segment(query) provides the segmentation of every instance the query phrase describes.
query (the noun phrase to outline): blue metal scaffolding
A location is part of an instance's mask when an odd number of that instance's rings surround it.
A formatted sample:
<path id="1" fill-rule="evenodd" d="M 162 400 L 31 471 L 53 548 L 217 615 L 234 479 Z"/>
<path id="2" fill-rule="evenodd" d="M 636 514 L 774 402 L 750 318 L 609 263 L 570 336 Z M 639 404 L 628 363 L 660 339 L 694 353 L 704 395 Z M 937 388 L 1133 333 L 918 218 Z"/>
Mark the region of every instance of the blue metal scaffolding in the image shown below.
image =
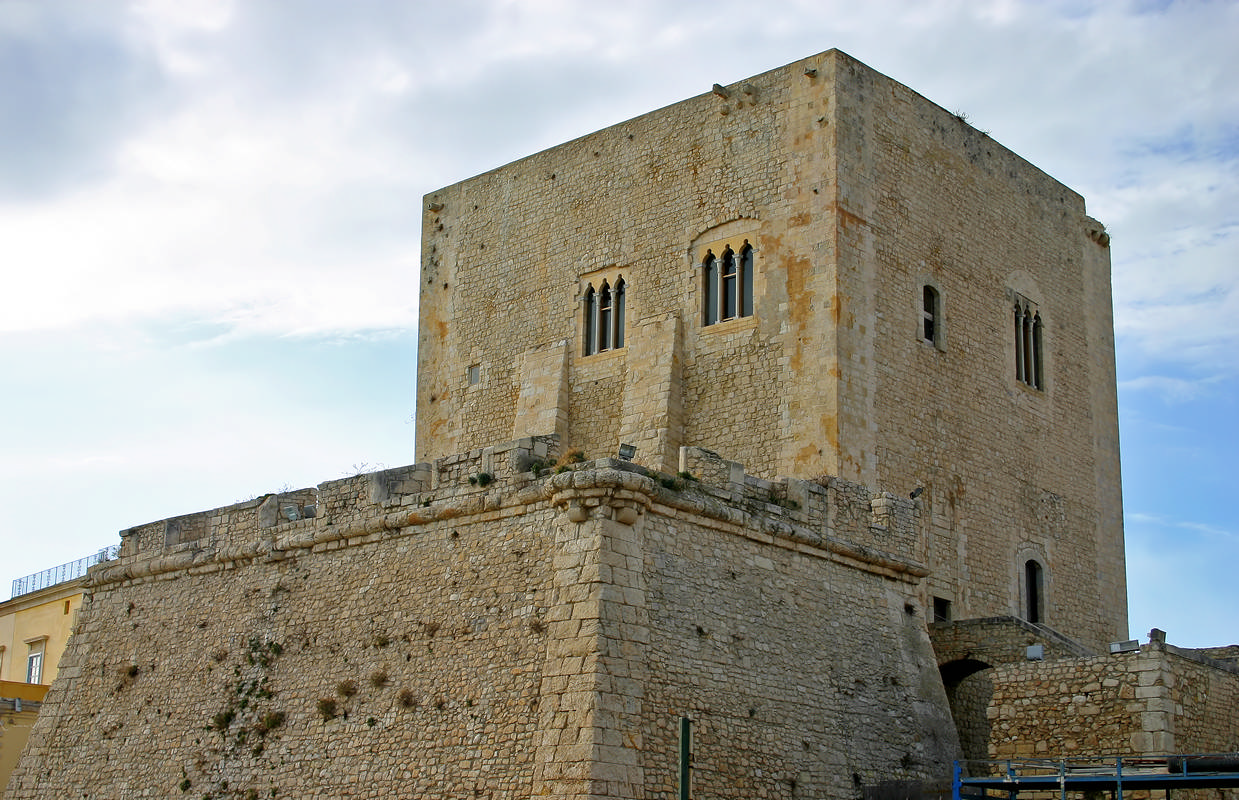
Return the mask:
<path id="1" fill-rule="evenodd" d="M 1137 790 L 1167 790 L 1183 788 L 1239 788 L 1239 753 L 1154 756 L 1133 756 L 1087 759 L 1035 759 L 992 761 L 956 761 L 954 765 L 953 800 L 1018 800 L 1020 793 L 1037 792 L 1042 798 L 1054 791 L 1063 800 L 1072 792 L 1110 791 L 1115 800 L 1122 800 L 1124 791 Z"/>

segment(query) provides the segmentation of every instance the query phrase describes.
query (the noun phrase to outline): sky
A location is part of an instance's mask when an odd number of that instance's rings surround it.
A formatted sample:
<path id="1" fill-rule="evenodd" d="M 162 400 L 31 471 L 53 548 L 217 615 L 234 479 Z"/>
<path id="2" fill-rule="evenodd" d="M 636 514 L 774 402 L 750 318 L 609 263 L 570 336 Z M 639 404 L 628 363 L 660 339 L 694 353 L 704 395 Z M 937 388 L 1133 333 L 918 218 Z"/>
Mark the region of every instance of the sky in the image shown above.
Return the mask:
<path id="1" fill-rule="evenodd" d="M 12 580 L 92 553 L 130 526 L 412 461 L 421 196 L 433 190 L 575 137 L 836 46 L 954 112 L 1082 195 L 1111 235 L 1131 637 L 1144 640 L 1153 626 L 1187 647 L 1239 643 L 1239 530 L 1230 475 L 1239 440 L 1239 22 L 1238 2 L 949 0 L 787 1 L 355 0 L 0 0 L 0 581 L 1 598 Z"/>

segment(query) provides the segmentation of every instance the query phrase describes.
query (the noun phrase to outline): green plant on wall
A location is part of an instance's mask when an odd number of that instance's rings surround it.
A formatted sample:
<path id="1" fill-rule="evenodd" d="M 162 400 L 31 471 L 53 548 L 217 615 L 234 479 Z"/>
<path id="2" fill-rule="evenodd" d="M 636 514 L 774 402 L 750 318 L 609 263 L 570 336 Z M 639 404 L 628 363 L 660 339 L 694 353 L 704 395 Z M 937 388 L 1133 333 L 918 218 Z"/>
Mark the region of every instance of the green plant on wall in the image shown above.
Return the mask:
<path id="1" fill-rule="evenodd" d="M 233 679 L 227 686 L 223 708 L 211 715 L 205 729 L 220 735 L 220 748 L 217 769 L 223 771 L 227 762 L 236 759 L 256 758 L 262 756 L 266 748 L 266 738 L 286 724 L 286 713 L 273 706 L 274 692 L 271 687 L 270 673 L 284 652 L 283 644 L 265 637 L 252 637 L 232 668 Z M 221 648 L 214 651 L 210 657 L 214 663 L 220 663 L 227 659 L 227 651 Z M 178 785 L 182 792 L 187 792 L 192 785 L 192 779 L 183 770 L 182 781 Z"/>

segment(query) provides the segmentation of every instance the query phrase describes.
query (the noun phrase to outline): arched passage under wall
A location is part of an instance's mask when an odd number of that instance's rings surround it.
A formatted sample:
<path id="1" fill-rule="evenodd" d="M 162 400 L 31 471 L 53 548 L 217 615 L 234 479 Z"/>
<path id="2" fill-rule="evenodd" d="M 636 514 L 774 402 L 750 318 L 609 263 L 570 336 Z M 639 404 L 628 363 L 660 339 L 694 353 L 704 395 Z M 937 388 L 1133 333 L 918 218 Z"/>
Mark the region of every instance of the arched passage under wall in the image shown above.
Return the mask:
<path id="1" fill-rule="evenodd" d="M 988 746 L 991 727 L 986 713 L 994 690 L 990 676 L 992 665 L 976 659 L 965 658 L 942 664 L 939 669 L 959 738 L 962 756 L 966 760 L 984 760 L 989 758 Z"/>

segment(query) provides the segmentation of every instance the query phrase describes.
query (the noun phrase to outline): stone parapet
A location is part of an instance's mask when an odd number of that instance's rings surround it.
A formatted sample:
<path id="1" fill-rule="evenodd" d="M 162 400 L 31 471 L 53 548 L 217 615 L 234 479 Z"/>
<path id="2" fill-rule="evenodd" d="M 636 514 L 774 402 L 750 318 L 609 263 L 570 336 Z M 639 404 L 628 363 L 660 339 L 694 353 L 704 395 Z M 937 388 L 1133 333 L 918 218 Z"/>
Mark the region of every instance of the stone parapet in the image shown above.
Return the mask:
<path id="1" fill-rule="evenodd" d="M 700 448 L 681 447 L 681 473 L 673 477 L 618 458 L 555 464 L 558 436 L 532 437 L 417 464 L 325 482 L 316 488 L 267 495 L 239 504 L 150 523 L 122 531 L 120 558 L 93 567 L 85 580 L 88 587 L 185 571 L 209 571 L 252 560 L 278 561 L 303 551 L 363 544 L 386 536 L 399 535 L 434 521 L 482 513 L 503 516 L 523 513 L 524 506 L 549 500 L 577 523 L 598 512 L 630 523 L 652 503 L 708 519 L 771 542 L 797 543 L 823 549 L 836 557 L 915 582 L 928 573 L 916 560 L 916 504 L 837 478 L 765 480 L 745 473 L 743 466 Z"/>

